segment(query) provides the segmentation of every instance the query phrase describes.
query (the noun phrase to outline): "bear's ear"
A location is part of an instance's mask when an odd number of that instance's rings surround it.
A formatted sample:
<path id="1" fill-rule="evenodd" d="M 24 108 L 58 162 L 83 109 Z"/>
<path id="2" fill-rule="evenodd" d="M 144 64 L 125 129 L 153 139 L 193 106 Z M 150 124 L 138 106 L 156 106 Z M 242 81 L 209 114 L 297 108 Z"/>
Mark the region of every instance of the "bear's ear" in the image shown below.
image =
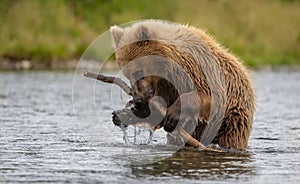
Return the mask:
<path id="1" fill-rule="evenodd" d="M 138 26 L 137 33 L 137 40 L 140 41 L 146 41 L 150 40 L 150 34 L 148 28 L 142 25 L 139 27 Z"/>
<path id="2" fill-rule="evenodd" d="M 118 48 L 120 43 L 121 38 L 123 37 L 124 31 L 123 29 L 117 26 L 113 26 L 110 28 L 110 32 L 112 36 L 113 40 L 113 46 L 116 48 Z"/>

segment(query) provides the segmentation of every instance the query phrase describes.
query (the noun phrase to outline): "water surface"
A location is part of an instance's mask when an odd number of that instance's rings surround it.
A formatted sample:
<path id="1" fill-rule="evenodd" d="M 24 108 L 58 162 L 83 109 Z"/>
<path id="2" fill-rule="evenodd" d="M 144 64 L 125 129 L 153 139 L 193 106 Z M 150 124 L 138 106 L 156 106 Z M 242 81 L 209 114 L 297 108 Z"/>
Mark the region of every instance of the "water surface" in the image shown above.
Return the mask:
<path id="1" fill-rule="evenodd" d="M 243 153 L 207 153 L 186 149 L 179 150 L 175 147 L 164 145 L 164 132 L 157 133 L 152 145 L 126 145 L 122 139 L 123 134 L 121 130 L 113 125 L 110 118 L 112 110 L 121 107 L 127 99 L 118 89 L 111 93 L 111 85 L 97 83 L 92 92 L 88 86 L 90 82 L 82 82 L 72 95 L 73 73 L 55 72 L 10 72 L 0 73 L 0 183 L 33 183 L 37 182 L 68 183 L 72 182 L 81 183 L 138 183 L 142 182 L 149 183 L 238 183 L 244 182 L 251 183 L 298 183 L 300 179 L 300 155 L 299 151 L 300 143 L 300 72 L 263 70 L 252 72 L 257 93 L 257 109 L 248 151 Z"/>

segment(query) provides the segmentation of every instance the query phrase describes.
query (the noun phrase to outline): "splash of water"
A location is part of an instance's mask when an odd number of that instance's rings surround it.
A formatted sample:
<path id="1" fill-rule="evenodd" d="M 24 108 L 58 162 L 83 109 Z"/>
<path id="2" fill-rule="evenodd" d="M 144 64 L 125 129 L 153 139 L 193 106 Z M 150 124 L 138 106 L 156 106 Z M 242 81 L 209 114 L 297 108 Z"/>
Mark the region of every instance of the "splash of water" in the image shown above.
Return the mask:
<path id="1" fill-rule="evenodd" d="M 147 124 L 142 123 L 140 124 L 130 125 L 126 127 L 121 122 L 121 128 L 123 132 L 123 140 L 124 140 L 126 144 L 142 145 L 146 145 L 150 144 L 153 137 L 154 131 L 150 128 L 152 127 L 147 126 Z"/>

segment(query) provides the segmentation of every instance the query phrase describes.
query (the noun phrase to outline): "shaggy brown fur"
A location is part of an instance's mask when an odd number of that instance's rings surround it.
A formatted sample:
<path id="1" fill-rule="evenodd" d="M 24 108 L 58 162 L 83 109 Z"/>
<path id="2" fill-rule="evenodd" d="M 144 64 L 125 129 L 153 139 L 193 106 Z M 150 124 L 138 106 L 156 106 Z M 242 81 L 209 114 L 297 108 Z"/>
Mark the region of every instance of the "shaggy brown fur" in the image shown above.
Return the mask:
<path id="1" fill-rule="evenodd" d="M 212 142 L 218 144 L 222 147 L 230 149 L 245 150 L 247 146 L 252 127 L 253 117 L 255 109 L 255 94 L 249 74 L 239 59 L 222 47 L 202 30 L 193 27 L 153 20 L 148 20 L 136 23 L 130 27 L 123 29 L 116 26 L 111 27 L 111 31 L 116 51 L 116 58 L 118 66 L 121 68 L 125 76 L 130 80 L 134 90 L 133 98 L 136 108 L 143 112 L 147 107 L 147 102 L 154 96 L 159 96 L 163 98 L 168 108 L 167 113 L 162 123 L 166 131 L 172 132 L 178 123 L 179 116 L 188 117 L 189 121 L 193 121 L 196 125 L 193 135 L 196 139 L 200 140 L 203 135 L 203 131 L 207 125 L 213 121 L 218 121 L 217 117 L 222 116 L 219 130 Z M 170 74 L 176 75 L 168 78 L 176 80 L 180 85 L 176 87 L 164 77 L 155 75 L 137 77 L 136 75 L 146 73 L 152 73 L 151 68 L 153 70 L 158 69 L 160 74 L 167 76 Z M 149 61 L 146 56 L 157 56 L 165 58 L 166 60 Z M 181 114 L 182 109 L 187 109 L 188 114 Z M 182 69 L 185 72 L 178 72 L 178 67 Z M 138 61 L 132 63 L 130 66 L 131 61 Z M 200 106 L 199 110 L 196 105 Z"/>

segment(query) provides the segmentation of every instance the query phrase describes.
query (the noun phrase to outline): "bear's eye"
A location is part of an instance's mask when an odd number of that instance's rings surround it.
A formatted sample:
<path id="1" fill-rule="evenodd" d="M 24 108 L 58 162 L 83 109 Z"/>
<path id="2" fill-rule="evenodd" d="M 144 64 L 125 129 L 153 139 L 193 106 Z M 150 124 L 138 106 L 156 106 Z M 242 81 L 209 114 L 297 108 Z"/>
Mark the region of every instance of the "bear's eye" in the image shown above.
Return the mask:
<path id="1" fill-rule="evenodd" d="M 155 92 L 155 90 L 152 86 L 148 93 L 148 97 L 150 98 L 154 96 Z"/>

